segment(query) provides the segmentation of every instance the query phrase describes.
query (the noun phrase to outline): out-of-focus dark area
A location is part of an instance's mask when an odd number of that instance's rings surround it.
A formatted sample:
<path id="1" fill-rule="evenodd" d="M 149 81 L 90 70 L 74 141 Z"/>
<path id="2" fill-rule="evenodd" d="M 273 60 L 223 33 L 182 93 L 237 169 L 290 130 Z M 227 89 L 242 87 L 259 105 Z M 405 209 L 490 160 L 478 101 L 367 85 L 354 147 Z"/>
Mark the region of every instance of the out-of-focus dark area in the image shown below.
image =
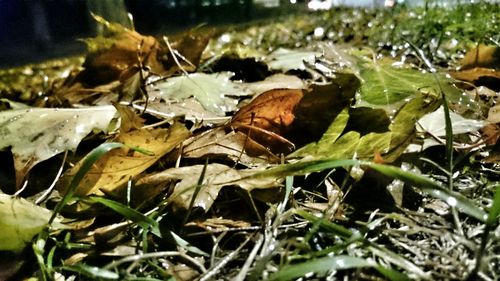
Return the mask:
<path id="1" fill-rule="evenodd" d="M 110 21 L 119 22 L 125 25 L 130 23 L 127 12 L 133 15 L 133 20 L 136 30 L 143 34 L 170 34 L 202 24 L 213 25 L 235 24 L 267 17 L 279 16 L 293 10 L 302 9 L 307 6 L 306 1 L 272 0 L 154 0 L 148 1 L 126 0 L 0 0 L 0 68 L 9 67 L 56 57 L 65 56 L 83 52 L 86 46 L 76 39 L 93 36 L 99 32 L 94 21 L 90 15 L 90 11 L 100 15 Z"/>
<path id="2" fill-rule="evenodd" d="M 216 26 L 238 24 L 295 13 L 304 13 L 319 10 L 326 10 L 338 6 L 381 7 L 393 7 L 397 5 L 423 5 L 433 0 L 290 0 L 150 0 L 146 1 L 132 0 L 0 0 L 0 68 L 6 68 L 49 59 L 77 54 L 85 51 L 85 45 L 76 39 L 95 36 L 100 31 L 90 14 L 90 10 L 112 22 L 116 22 L 131 27 L 127 12 L 133 15 L 134 28 L 142 34 L 155 35 L 170 35 L 202 24 Z M 443 6 L 454 5 L 465 2 L 472 4 L 472 0 L 441 0 L 436 2 Z"/>

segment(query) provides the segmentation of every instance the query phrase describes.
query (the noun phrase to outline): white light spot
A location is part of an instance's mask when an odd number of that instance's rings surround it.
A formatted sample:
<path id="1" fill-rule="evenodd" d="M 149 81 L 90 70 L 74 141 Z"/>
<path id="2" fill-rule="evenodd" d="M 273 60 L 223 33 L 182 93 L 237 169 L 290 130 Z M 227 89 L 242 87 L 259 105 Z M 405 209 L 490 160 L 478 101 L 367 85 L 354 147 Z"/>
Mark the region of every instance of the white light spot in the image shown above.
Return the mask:
<path id="1" fill-rule="evenodd" d="M 226 43 L 230 42 L 231 38 L 232 37 L 228 34 L 223 34 L 220 38 L 221 41 Z"/>
<path id="2" fill-rule="evenodd" d="M 457 201 L 454 197 L 449 197 L 446 201 L 449 206 L 450 204 L 450 206 L 454 207 L 456 206 L 458 202 Z"/>
<path id="3" fill-rule="evenodd" d="M 323 36 L 325 31 L 324 28 L 320 27 L 316 27 L 318 28 L 315 28 L 314 32 L 314 36 L 317 37 L 321 37 Z"/>

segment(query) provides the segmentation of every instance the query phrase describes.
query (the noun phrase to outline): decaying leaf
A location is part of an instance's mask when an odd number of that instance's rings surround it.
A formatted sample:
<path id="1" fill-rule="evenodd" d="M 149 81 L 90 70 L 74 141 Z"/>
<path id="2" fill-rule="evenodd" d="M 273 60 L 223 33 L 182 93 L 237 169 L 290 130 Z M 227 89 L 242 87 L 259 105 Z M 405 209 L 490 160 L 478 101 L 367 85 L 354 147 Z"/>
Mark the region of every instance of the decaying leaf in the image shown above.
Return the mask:
<path id="1" fill-rule="evenodd" d="M 214 129 L 192 137 L 186 141 L 182 152 L 183 157 L 190 158 L 204 158 L 208 157 L 215 159 L 229 160 L 238 163 L 251 167 L 257 164 L 268 163 L 278 163 L 280 159 L 276 155 L 271 152 L 264 146 L 256 142 L 243 133 L 231 130 L 228 133 L 224 127 L 219 127 Z"/>
<path id="2" fill-rule="evenodd" d="M 14 157 L 14 162 L 16 173 L 16 186 L 20 187 L 26 175 L 34 165 L 66 150 L 75 150 L 81 140 L 93 130 L 107 131 L 111 121 L 114 117 L 116 113 L 116 109 L 112 106 L 99 106 L 97 107 L 74 109 L 63 109 L 35 108 L 4 111 L 0 112 L 0 149 L 10 147 Z"/>
<path id="3" fill-rule="evenodd" d="M 77 195 L 97 194 L 118 192 L 118 189 L 141 173 L 153 164 L 164 155 L 174 149 L 177 145 L 188 137 L 190 133 L 184 126 L 178 123 L 174 123 L 169 129 L 141 129 L 119 134 L 113 141 L 123 143 L 127 148 L 116 149 L 108 153 L 95 164 L 80 183 L 75 193 Z M 80 168 L 82 162 L 80 162 L 71 169 L 67 171 L 59 183 L 59 189 L 67 188 L 67 184 Z"/>
<path id="4" fill-rule="evenodd" d="M 128 101 L 133 100 L 140 91 L 144 92 L 143 87 L 148 77 L 153 74 L 162 77 L 167 77 L 186 71 L 194 71 L 199 63 L 201 55 L 206 46 L 211 35 L 208 33 L 195 35 L 188 32 L 176 38 L 171 42 L 165 37 L 165 42 L 161 42 L 150 36 L 145 36 L 117 24 L 108 22 L 98 16 L 93 17 L 108 30 L 106 37 L 101 36 L 85 40 L 89 51 L 82 66 L 83 70 L 67 79 L 62 87 L 55 91 L 59 99 L 68 101 L 83 100 L 85 96 L 94 95 L 98 93 L 119 92 Z M 104 85 L 110 85 L 108 92 L 98 89 Z"/>
<path id="5" fill-rule="evenodd" d="M 225 165 L 215 163 L 207 165 L 202 184 L 199 188 L 193 207 L 197 207 L 207 211 L 213 203 L 222 187 L 232 185 L 237 186 L 248 191 L 255 189 L 263 189 L 281 186 L 280 180 L 276 179 L 245 179 L 245 177 L 257 172 L 257 169 L 237 170 Z M 204 165 L 196 165 L 187 167 L 174 168 L 141 178 L 137 183 L 139 189 L 141 185 L 152 185 L 165 184 L 178 181 L 169 200 L 176 207 L 184 210 L 188 209 L 202 172 Z"/>
<path id="6" fill-rule="evenodd" d="M 266 92 L 258 96 L 248 104 L 244 106 L 233 116 L 230 126 L 235 129 L 246 133 L 251 139 L 268 148 L 275 153 L 286 153 L 290 152 L 294 149 L 294 145 L 282 136 L 290 130 L 290 126 L 295 119 L 294 111 L 304 94 L 302 90 L 298 89 L 274 89 Z"/>
<path id="7" fill-rule="evenodd" d="M 50 210 L 38 206 L 22 198 L 18 198 L 4 194 L 0 194 L 0 251 L 20 251 L 31 241 L 33 237 L 44 229 L 47 225 L 52 214 Z M 60 219 L 57 218 L 51 226 L 55 229 L 60 229 L 64 227 L 60 222 Z"/>

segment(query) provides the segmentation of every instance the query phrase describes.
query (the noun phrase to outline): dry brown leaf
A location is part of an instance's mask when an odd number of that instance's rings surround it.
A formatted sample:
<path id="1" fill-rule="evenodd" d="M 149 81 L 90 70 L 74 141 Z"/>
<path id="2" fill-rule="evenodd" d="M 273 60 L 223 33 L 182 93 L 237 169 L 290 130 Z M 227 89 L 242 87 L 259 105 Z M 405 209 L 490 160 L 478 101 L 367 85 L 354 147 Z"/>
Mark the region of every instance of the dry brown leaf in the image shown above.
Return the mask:
<path id="1" fill-rule="evenodd" d="M 294 111 L 304 94 L 302 89 L 275 89 L 263 93 L 241 108 L 234 116 L 231 121 L 230 126 L 236 130 L 248 134 L 249 138 L 266 147 L 275 153 L 286 153 L 290 152 L 294 149 L 294 145 L 282 136 L 290 130 L 290 126 L 295 119 Z M 247 151 L 250 148 L 246 147 Z"/>
<path id="2" fill-rule="evenodd" d="M 133 130 L 140 129 L 143 125 L 145 120 L 139 116 L 129 107 L 124 105 L 118 104 L 114 104 L 114 105 L 117 110 L 119 114 L 121 119 L 120 124 L 120 131 L 121 133 L 125 133 Z"/>
<path id="3" fill-rule="evenodd" d="M 129 180 L 134 178 L 153 164 L 164 155 L 174 149 L 177 145 L 188 137 L 190 133 L 182 124 L 176 123 L 168 129 L 156 128 L 158 129 L 145 129 L 135 130 L 118 135 L 114 141 L 124 143 L 127 148 L 118 149 L 111 151 L 95 163 L 92 168 L 80 183 L 75 194 L 79 195 L 98 194 L 102 191 L 107 193 L 116 192 Z M 60 181 L 59 188 L 64 189 L 71 178 L 80 169 L 82 161 L 81 161 L 67 172 Z"/>
<path id="4" fill-rule="evenodd" d="M 251 166 L 262 163 L 278 163 L 280 158 L 272 153 L 263 146 L 250 138 L 242 132 L 231 131 L 227 133 L 225 127 L 218 127 L 214 129 L 195 136 L 186 141 L 183 150 L 183 157 L 188 158 L 197 158 L 208 157 L 222 159 L 227 159 L 244 165 Z"/>
<path id="5" fill-rule="evenodd" d="M 170 42 L 160 42 L 152 36 L 144 36 L 135 31 L 107 22 L 96 15 L 96 20 L 111 30 L 111 34 L 108 38 L 99 37 L 87 40 L 89 51 L 82 66 L 83 70 L 67 79 L 62 87 L 55 90 L 56 94 L 60 100 L 66 101 L 70 104 L 87 99 L 92 96 L 110 93 L 97 90 L 99 86 L 111 84 L 115 87 L 110 90 L 125 93 L 129 101 L 134 98 L 148 75 L 153 74 L 163 77 L 168 77 L 182 71 L 192 71 L 196 70 L 203 52 L 211 36 L 210 31 L 204 34 L 194 35 L 188 31 Z M 114 85 L 117 81 L 120 85 Z"/>
<path id="6" fill-rule="evenodd" d="M 468 51 L 464 57 L 461 61 L 461 69 L 468 69 L 476 67 L 493 68 L 500 69 L 500 48 L 497 46 L 492 46 L 481 44 L 476 48 L 474 48 Z"/>
<path id="7" fill-rule="evenodd" d="M 454 71 L 449 73 L 453 78 L 475 84 L 477 86 L 485 86 L 497 91 L 500 89 L 500 70 L 491 69 L 491 68 L 476 67 L 474 68 L 458 71 Z"/>
<path id="8" fill-rule="evenodd" d="M 223 186 L 237 186 L 247 191 L 273 188 L 281 186 L 281 180 L 272 178 L 256 179 L 248 178 L 252 175 L 263 170 L 262 168 L 238 170 L 228 166 L 216 163 L 205 165 L 197 165 L 168 169 L 158 173 L 146 176 L 138 180 L 136 184 L 139 191 L 143 187 L 162 184 L 166 185 L 175 184 L 174 191 L 169 197 L 169 201 L 172 207 L 177 210 L 188 210 L 195 194 L 197 194 L 192 207 L 200 208 L 206 212 L 210 209 Z M 202 174 L 203 176 L 203 181 L 197 193 L 195 191 Z"/>

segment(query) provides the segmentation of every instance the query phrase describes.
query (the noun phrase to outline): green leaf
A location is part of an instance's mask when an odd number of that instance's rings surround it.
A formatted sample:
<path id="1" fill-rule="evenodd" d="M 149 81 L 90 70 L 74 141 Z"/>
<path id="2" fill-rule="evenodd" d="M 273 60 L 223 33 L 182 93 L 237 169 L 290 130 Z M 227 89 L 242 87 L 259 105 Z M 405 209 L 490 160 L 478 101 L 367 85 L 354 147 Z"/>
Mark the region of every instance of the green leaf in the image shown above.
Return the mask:
<path id="1" fill-rule="evenodd" d="M 375 107 L 382 107 L 388 110 L 394 110 L 398 108 L 401 103 L 408 99 L 416 97 L 419 94 L 429 94 L 439 96 L 442 88 L 445 93 L 452 95 L 461 95 L 461 91 L 452 85 L 454 81 L 442 74 L 424 72 L 420 69 L 412 68 L 408 65 L 400 65 L 396 66 L 396 62 L 386 58 L 377 60 L 373 58 L 358 54 L 360 73 L 361 78 L 363 81 L 358 98 L 358 104 Z M 437 84 L 436 77 L 439 82 Z"/>
<path id="2" fill-rule="evenodd" d="M 382 153 L 385 161 L 391 162 L 401 155 L 412 140 L 415 134 L 415 124 L 422 116 L 435 109 L 439 105 L 438 100 L 430 96 L 422 95 L 411 100 L 402 107 L 394 118 L 392 123 L 389 127 L 389 131 L 380 133 L 373 132 L 361 136 L 359 132 L 350 131 L 339 137 L 347 125 L 349 117 L 347 109 L 345 109 L 336 117 L 320 140 L 316 143 L 310 144 L 290 155 L 289 157 L 304 157 L 309 160 L 311 159 L 347 159 L 355 157 L 359 159 L 372 159 L 376 153 Z"/>
<path id="3" fill-rule="evenodd" d="M 96 197 L 92 196 L 87 198 L 86 201 L 95 203 L 99 203 L 111 209 L 120 214 L 127 219 L 132 221 L 136 223 L 142 227 L 142 228 L 150 230 L 151 232 L 161 238 L 161 233 L 159 229 L 159 225 L 157 221 L 125 205 L 118 202 L 100 197 Z"/>
<path id="4" fill-rule="evenodd" d="M 0 194 L 0 250 L 17 251 L 21 250 L 25 247 L 26 243 L 30 242 L 32 238 L 46 228 L 52 215 L 52 211 L 36 205 L 22 198 L 18 198 L 4 194 Z M 59 228 L 63 228 L 58 219 L 52 227 Z"/>

